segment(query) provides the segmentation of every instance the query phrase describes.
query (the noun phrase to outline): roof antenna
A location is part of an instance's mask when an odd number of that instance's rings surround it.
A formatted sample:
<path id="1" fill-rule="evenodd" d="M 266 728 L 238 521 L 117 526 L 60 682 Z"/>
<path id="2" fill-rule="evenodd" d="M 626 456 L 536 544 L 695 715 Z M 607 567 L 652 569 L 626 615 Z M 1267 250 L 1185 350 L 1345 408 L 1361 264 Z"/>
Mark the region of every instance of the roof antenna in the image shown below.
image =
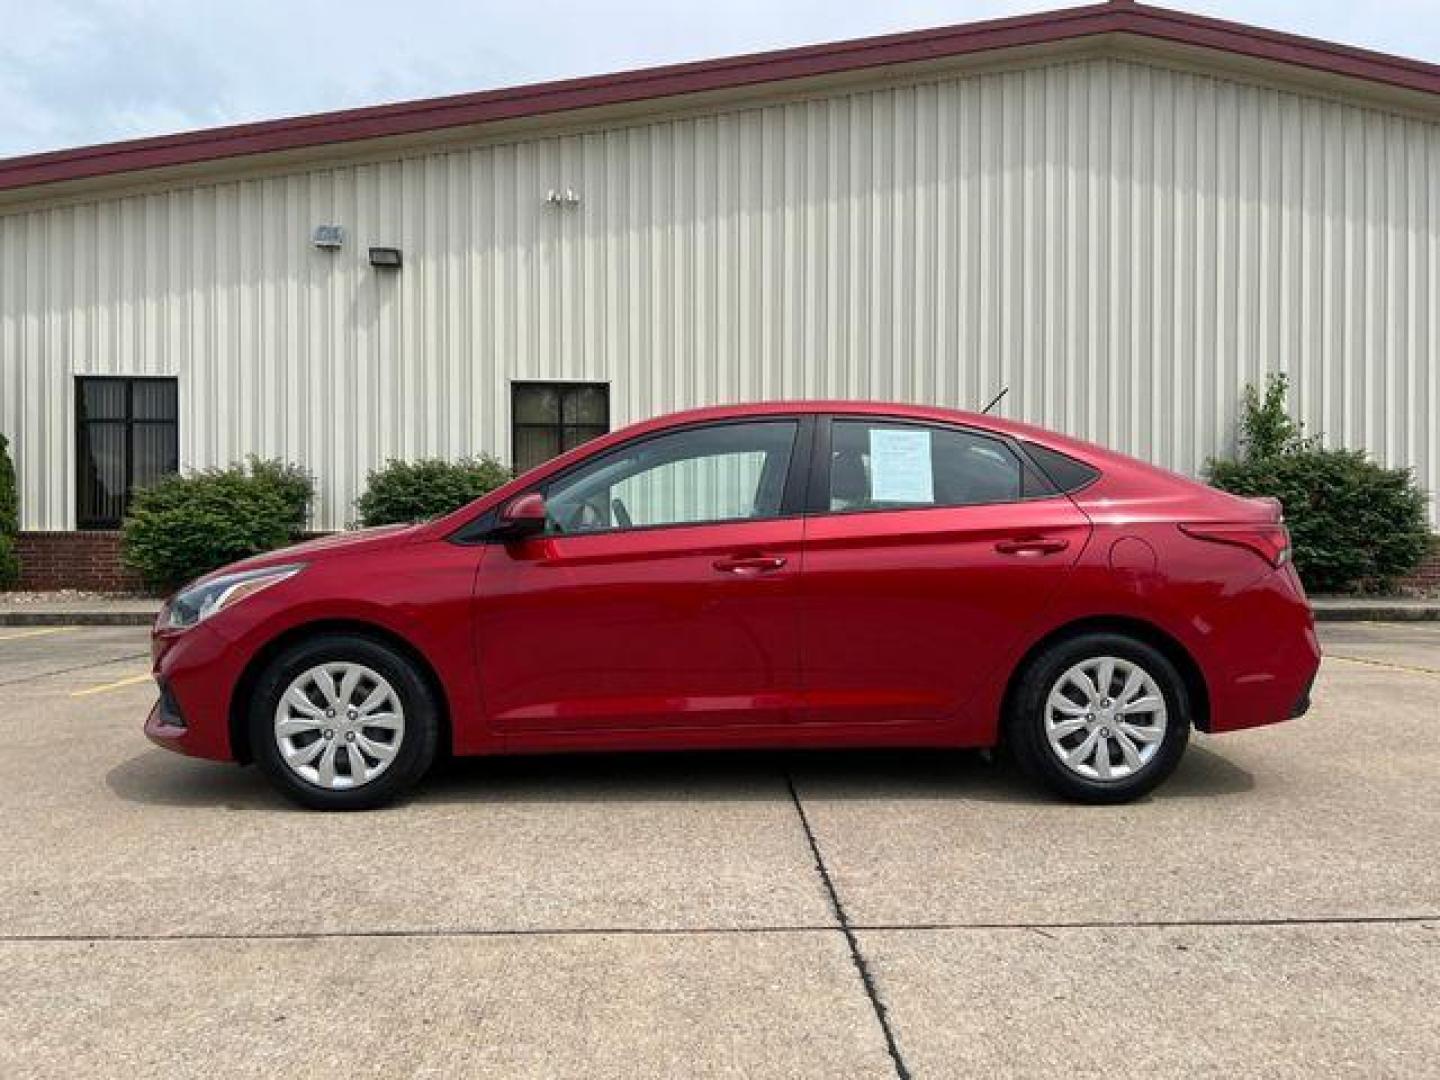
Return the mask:
<path id="1" fill-rule="evenodd" d="M 981 411 L 981 415 L 987 414 L 1009 393 L 1009 388 L 1007 384 Z"/>

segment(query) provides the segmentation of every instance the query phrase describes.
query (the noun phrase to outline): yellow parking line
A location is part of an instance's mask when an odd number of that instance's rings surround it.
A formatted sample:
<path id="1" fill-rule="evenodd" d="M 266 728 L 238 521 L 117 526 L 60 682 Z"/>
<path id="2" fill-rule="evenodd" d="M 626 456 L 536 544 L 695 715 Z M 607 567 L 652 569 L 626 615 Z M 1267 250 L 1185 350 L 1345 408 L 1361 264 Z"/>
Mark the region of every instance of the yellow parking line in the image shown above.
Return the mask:
<path id="1" fill-rule="evenodd" d="M 107 684 L 92 687 L 71 693 L 70 697 L 78 697 L 92 695 L 126 687 L 150 680 L 152 676 L 149 672 L 129 677 Z"/>
<path id="2" fill-rule="evenodd" d="M 69 631 L 73 627 L 46 627 L 21 631 L 13 633 L 0 634 L 0 642 L 57 634 Z"/>
<path id="3" fill-rule="evenodd" d="M 1324 653 L 1325 658 L 1359 664 L 1389 670 L 1440 677 L 1440 670 L 1422 667 L 1375 660 L 1371 659 L 1330 653 Z"/>

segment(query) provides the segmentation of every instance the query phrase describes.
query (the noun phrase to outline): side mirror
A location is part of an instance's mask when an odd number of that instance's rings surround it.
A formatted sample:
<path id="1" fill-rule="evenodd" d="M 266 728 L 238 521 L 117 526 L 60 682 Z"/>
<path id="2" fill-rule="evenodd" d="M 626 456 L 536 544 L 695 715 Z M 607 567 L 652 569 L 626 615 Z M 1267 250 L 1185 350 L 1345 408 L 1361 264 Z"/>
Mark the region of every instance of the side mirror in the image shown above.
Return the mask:
<path id="1" fill-rule="evenodd" d="M 521 539 L 542 533 L 546 529 L 547 513 L 544 497 L 538 492 L 531 492 L 514 498 L 501 509 L 496 527 L 492 531 L 491 536 L 508 541 Z"/>

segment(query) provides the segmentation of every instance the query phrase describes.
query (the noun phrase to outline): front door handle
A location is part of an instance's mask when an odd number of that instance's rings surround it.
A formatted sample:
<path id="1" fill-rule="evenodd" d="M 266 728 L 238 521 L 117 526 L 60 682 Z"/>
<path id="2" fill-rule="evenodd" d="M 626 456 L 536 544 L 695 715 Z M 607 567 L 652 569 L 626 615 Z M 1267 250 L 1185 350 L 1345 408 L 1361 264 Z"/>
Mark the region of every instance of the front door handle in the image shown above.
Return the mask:
<path id="1" fill-rule="evenodd" d="M 727 556 L 715 560 L 713 566 L 717 571 L 741 575 L 752 575 L 777 571 L 786 565 L 786 558 L 781 556 Z"/>
<path id="2" fill-rule="evenodd" d="M 994 545 L 995 550 L 1002 554 L 1024 556 L 1036 556 L 1057 553 L 1065 550 L 1069 545 L 1069 541 L 1061 538 L 1037 537 L 1022 537 L 998 542 Z"/>

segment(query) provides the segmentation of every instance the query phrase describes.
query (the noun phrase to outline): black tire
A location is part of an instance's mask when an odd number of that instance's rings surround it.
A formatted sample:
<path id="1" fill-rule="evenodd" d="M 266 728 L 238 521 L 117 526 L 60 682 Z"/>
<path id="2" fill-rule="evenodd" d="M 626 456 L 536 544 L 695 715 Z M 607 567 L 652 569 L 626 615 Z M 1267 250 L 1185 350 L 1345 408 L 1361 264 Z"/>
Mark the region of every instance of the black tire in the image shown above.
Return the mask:
<path id="1" fill-rule="evenodd" d="M 1033 659 L 1020 676 L 1006 720 L 1006 744 L 1024 773 L 1065 798 L 1086 803 L 1109 804 L 1128 802 L 1150 792 L 1175 770 L 1187 745 L 1191 723 L 1191 708 L 1186 685 L 1167 656 L 1147 643 L 1120 633 L 1085 633 L 1058 642 Z M 1119 780 L 1086 777 L 1063 762 L 1047 736 L 1047 704 L 1051 693 L 1063 676 L 1077 665 L 1100 657 L 1114 657 L 1142 669 L 1157 685 L 1165 704 L 1165 727 L 1151 758 Z M 1086 728 L 1066 737 L 1078 748 L 1092 729 Z M 1129 768 L 1117 750 L 1106 750 L 1107 762 Z M 1129 739 L 1131 746 L 1144 750 L 1139 740 Z M 1110 731 L 1103 726 L 1095 734 Z"/>
<path id="2" fill-rule="evenodd" d="M 388 646 L 360 635 L 322 634 L 293 645 L 277 656 L 257 681 L 250 701 L 248 717 L 250 745 L 255 760 L 270 780 L 285 796 L 307 808 L 344 811 L 369 809 L 384 805 L 411 788 L 425 774 L 436 756 L 440 725 L 436 697 L 412 661 Z M 356 787 L 339 790 L 328 789 L 301 776 L 284 761 L 276 736 L 275 715 L 281 696 L 298 676 L 324 663 L 357 663 L 382 676 L 391 685 L 403 710 L 404 726 L 395 755 L 380 774 Z"/>

